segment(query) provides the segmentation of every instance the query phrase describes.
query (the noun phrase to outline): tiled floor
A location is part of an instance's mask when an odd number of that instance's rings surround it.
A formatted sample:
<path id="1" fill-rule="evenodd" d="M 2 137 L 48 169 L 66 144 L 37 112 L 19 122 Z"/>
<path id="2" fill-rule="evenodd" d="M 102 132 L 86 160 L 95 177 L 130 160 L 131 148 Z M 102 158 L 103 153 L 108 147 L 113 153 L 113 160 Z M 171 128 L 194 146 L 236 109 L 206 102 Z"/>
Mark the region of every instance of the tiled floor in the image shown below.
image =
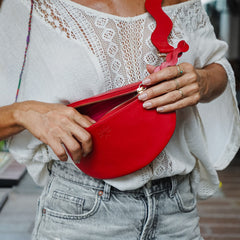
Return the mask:
<path id="1" fill-rule="evenodd" d="M 216 196 L 208 200 L 199 203 L 199 208 L 201 220 L 201 227 L 202 233 L 206 240 L 240 240 L 240 158 L 235 160 L 235 164 L 233 164 L 225 170 L 219 173 L 220 179 L 223 184 L 220 193 Z"/>
<path id="2" fill-rule="evenodd" d="M 205 240 L 240 240 L 240 158 L 235 160 L 235 163 L 221 173 L 220 171 L 220 178 L 224 185 L 217 195 L 210 199 L 205 201 L 199 202 L 199 208 L 201 219 L 200 224 L 202 233 Z M 9 198 L 7 201 L 0 214 L 0 240 L 30 240 L 31 233 L 34 222 L 35 210 L 38 196 L 39 196 L 41 189 L 34 184 L 28 175 L 25 175 L 20 184 L 16 187 L 12 189 L 0 189 L 0 196 L 5 192 L 9 192 Z"/>

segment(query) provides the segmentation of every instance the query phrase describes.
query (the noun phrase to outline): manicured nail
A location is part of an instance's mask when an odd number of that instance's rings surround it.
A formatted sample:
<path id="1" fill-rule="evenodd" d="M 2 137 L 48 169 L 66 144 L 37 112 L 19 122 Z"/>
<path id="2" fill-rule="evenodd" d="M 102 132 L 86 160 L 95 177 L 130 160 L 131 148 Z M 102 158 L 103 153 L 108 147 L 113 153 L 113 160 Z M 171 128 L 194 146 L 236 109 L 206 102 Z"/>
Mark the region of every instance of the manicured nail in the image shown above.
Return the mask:
<path id="1" fill-rule="evenodd" d="M 163 112 L 164 108 L 165 107 L 158 107 L 157 110 L 157 112 Z"/>
<path id="2" fill-rule="evenodd" d="M 143 107 L 147 109 L 151 108 L 152 107 L 152 103 L 150 102 L 144 102 Z"/>
<path id="3" fill-rule="evenodd" d="M 147 94 L 145 93 L 141 94 L 138 96 L 139 101 L 140 100 L 146 100 L 147 98 Z"/>
<path id="4" fill-rule="evenodd" d="M 149 78 L 147 78 L 143 80 L 142 83 L 144 85 L 149 85 L 151 83 L 151 79 Z"/>

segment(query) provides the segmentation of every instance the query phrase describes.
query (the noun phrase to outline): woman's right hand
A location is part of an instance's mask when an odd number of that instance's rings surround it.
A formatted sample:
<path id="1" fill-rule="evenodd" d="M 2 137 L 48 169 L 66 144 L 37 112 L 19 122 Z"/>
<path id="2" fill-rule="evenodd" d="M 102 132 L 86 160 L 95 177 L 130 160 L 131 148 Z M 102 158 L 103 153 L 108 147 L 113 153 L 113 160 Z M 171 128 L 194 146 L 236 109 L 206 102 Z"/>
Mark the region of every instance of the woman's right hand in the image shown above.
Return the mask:
<path id="1" fill-rule="evenodd" d="M 44 143 L 50 146 L 54 152 L 61 161 L 67 161 L 67 154 L 64 146 L 67 148 L 74 162 L 79 162 L 82 157 L 88 155 L 92 150 L 92 139 L 90 134 L 85 129 L 92 125 L 95 121 L 88 117 L 77 112 L 74 108 L 68 107 L 62 104 L 56 104 L 46 103 L 34 101 L 25 101 L 27 102 L 18 103 L 19 105 L 15 113 L 15 117 L 19 125 L 23 127 L 29 131 L 37 138 Z"/>

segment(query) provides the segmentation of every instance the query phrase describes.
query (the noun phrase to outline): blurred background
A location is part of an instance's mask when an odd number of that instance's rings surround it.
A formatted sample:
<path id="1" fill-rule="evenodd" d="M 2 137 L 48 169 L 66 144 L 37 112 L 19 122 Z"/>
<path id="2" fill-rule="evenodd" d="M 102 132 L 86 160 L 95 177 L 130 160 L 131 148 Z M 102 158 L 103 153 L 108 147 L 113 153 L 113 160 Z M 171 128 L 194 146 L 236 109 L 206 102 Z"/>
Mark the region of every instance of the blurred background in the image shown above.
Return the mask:
<path id="1" fill-rule="evenodd" d="M 237 94 L 238 101 L 240 104 L 240 86 L 239 82 L 240 76 L 240 0 L 202 0 L 202 4 L 203 3 L 213 25 L 215 30 L 216 36 L 221 39 L 227 42 L 229 46 L 229 50 L 227 56 L 233 67 L 236 76 L 236 80 Z"/>
<path id="2" fill-rule="evenodd" d="M 36 207 L 38 198 L 42 189 L 35 185 L 27 173 L 25 167 L 16 163 L 7 150 L 6 144 L 2 141 L 0 144 L 0 240 L 30 240 L 31 232 L 33 228 Z M 201 220 L 200 221 L 201 230 L 205 240 L 240 240 L 240 153 L 238 153 L 232 163 L 226 170 L 219 172 L 219 176 L 222 183 L 216 195 L 212 198 L 206 201 L 200 201 L 198 204 Z M 234 70 L 236 78 L 236 86 L 238 102 L 240 104 L 240 0 L 201 0 L 205 8 L 215 29 L 216 36 L 221 39 L 227 42 L 229 46 L 229 50 L 227 56 Z"/>
<path id="3" fill-rule="evenodd" d="M 212 198 L 206 201 L 199 202 L 200 224 L 202 233 L 206 240 L 240 240 L 240 153 L 238 153 L 233 161 L 228 168 L 223 171 L 219 172 L 219 177 L 222 182 L 222 185 L 217 194 Z M 240 0 L 202 0 L 206 10 L 214 27 L 215 31 L 217 37 L 227 42 L 229 46 L 229 50 L 227 54 L 227 57 L 231 64 L 234 70 L 236 79 L 236 85 L 238 104 L 240 107 Z"/>

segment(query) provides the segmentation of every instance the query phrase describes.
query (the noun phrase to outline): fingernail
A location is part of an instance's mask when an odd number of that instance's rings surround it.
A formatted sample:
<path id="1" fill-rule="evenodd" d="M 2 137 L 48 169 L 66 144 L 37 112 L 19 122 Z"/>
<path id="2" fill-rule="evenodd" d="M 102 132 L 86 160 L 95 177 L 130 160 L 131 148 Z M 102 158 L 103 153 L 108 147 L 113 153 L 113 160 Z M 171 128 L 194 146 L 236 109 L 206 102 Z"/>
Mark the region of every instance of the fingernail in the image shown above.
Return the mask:
<path id="1" fill-rule="evenodd" d="M 157 110 L 157 112 L 162 112 L 164 109 L 164 107 L 158 107 Z"/>
<path id="2" fill-rule="evenodd" d="M 140 100 L 146 100 L 147 98 L 147 94 L 145 93 L 141 94 L 138 96 L 139 101 Z"/>
<path id="3" fill-rule="evenodd" d="M 145 102 L 143 105 L 144 108 L 148 109 L 152 107 L 152 103 L 150 102 Z"/>
<path id="4" fill-rule="evenodd" d="M 149 78 L 147 78 L 143 80 L 142 83 L 142 84 L 147 85 L 151 83 L 151 79 Z"/>

